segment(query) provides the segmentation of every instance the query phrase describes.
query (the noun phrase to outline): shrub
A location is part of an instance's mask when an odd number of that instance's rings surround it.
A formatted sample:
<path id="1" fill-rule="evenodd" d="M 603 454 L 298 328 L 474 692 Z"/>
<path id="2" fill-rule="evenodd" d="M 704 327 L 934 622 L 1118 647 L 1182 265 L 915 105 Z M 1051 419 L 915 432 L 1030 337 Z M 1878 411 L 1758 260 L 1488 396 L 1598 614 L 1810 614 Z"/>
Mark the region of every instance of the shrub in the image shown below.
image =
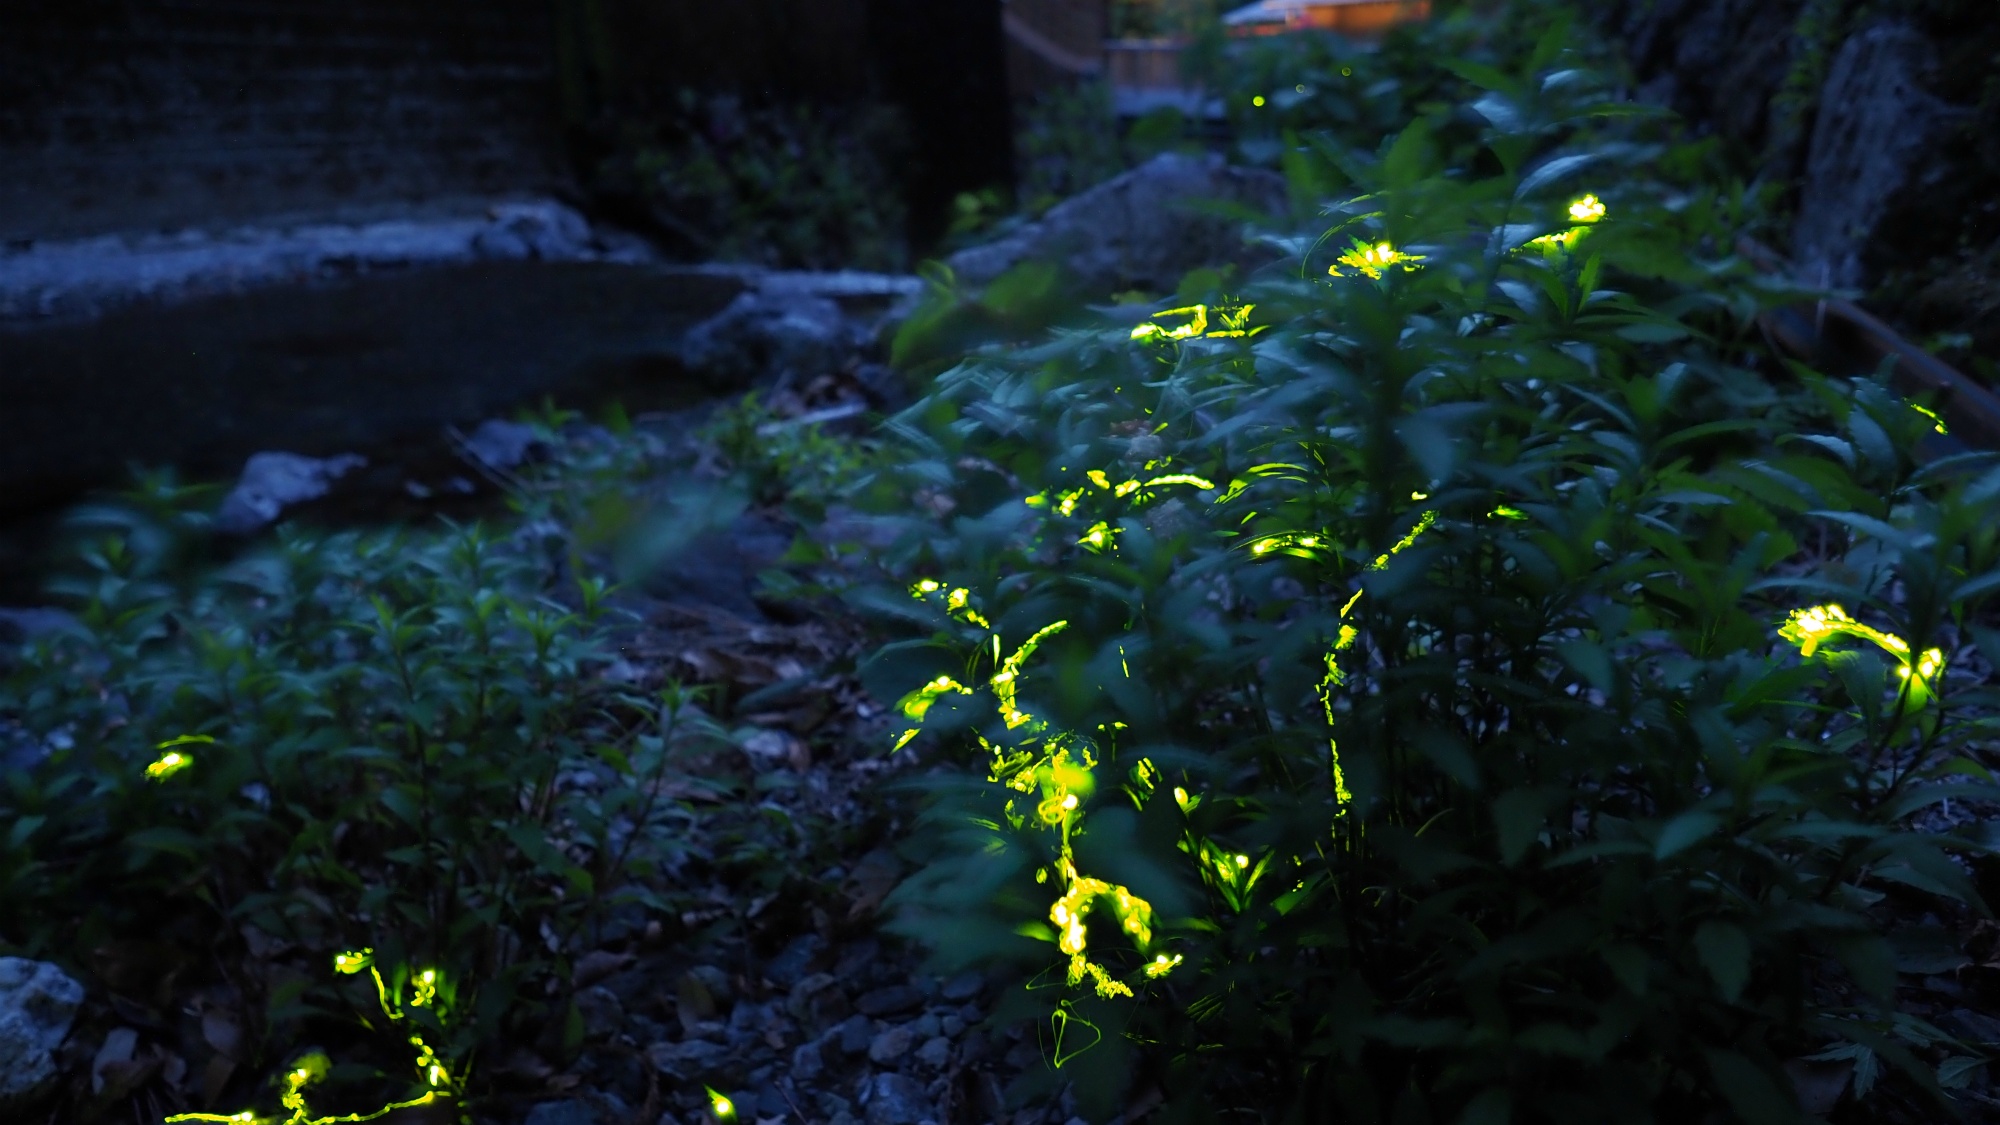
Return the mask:
<path id="1" fill-rule="evenodd" d="M 1950 851 L 1981 852 L 1980 840 L 1914 831 L 1912 816 L 1938 800 L 1996 796 L 1976 746 L 1992 708 L 1966 667 L 2000 647 L 1979 613 L 2000 580 L 1994 455 L 1917 464 L 1910 450 L 1932 419 L 1873 381 L 1751 370 L 1757 310 L 1786 296 L 1723 255 L 1743 193 L 1684 189 L 1701 153 L 1647 144 L 1557 23 L 1513 71 L 1458 63 L 1477 100 L 1430 109 L 1372 157 L 1324 139 L 1286 157 L 1301 190 L 1340 185 L 1323 238 L 1291 241 L 1290 277 L 1191 277 L 1169 310 L 1062 331 L 1034 346 L 978 349 L 898 421 L 919 481 L 954 501 L 952 521 L 911 520 L 910 587 L 872 600 L 924 632 L 877 654 L 870 687 L 900 702 L 908 734 L 973 751 L 973 768 L 934 781 L 932 864 L 898 893 L 902 926 L 951 962 L 1009 966 L 1019 1015 L 1043 1019 L 1048 1085 L 1067 1078 L 1092 1119 L 1109 1119 L 1148 1085 L 1164 1092 L 1163 1120 L 1565 1122 L 1800 1118 L 1782 1062 L 1818 1051 L 1885 1063 L 1940 1105 L 1978 1059 L 1890 1003 L 1897 963 L 1877 904 L 1896 887 L 1986 910 Z"/>
<path id="2" fill-rule="evenodd" d="M 34 644 L 0 686 L 0 711 L 47 738 L 50 755 L 0 788 L 0 943 L 29 955 L 90 964 L 96 976 L 138 1003 L 164 1003 L 175 977 L 207 980 L 211 958 L 228 966 L 252 1018 L 237 1063 L 261 1074 L 302 1041 L 336 1035 L 362 1053 L 335 1070 L 335 1098 L 407 1097 L 411 1034 L 423 1040 L 413 1088 L 463 1096 L 474 1057 L 501 1042 L 539 1041 L 554 1054 L 574 1049 L 582 1032 L 569 992 L 569 957 L 630 920 L 634 905 L 664 910 L 663 882 L 684 851 L 689 810 L 663 791 L 663 778 L 703 725 L 678 687 L 644 695 L 600 676 L 616 615 L 602 579 L 554 583 L 563 565 L 524 535 L 505 540 L 473 524 L 435 533 L 278 531 L 276 542 L 211 572 L 173 569 L 205 522 L 201 498 L 158 478 L 138 497 L 79 513 L 83 547 L 58 589 L 76 608 L 81 628 Z M 123 981 L 102 960 L 116 950 L 144 950 L 155 976 Z M 403 1031 L 369 1015 L 378 1005 Z"/>

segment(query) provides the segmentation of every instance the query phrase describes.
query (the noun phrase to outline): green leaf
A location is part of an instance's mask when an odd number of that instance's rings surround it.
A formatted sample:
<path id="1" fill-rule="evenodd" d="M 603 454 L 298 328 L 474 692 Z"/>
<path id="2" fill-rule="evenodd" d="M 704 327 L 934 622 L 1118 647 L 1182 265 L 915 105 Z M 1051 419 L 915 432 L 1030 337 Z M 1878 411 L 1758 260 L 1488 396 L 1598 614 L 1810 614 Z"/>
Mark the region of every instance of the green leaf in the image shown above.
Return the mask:
<path id="1" fill-rule="evenodd" d="M 1577 170 L 1595 162 L 1600 158 L 1600 154 L 1592 152 L 1557 157 L 1542 164 L 1522 178 L 1514 193 L 1517 200 L 1525 198 L 1539 189 L 1557 181 Z"/>
<path id="2" fill-rule="evenodd" d="M 1742 929 L 1733 923 L 1717 920 L 1707 920 L 1697 928 L 1693 941 L 1698 958 L 1714 980 L 1725 1002 L 1733 1004 L 1739 1000 L 1750 976 L 1751 942 Z"/>
<path id="3" fill-rule="evenodd" d="M 1967 1056 L 1950 1056 L 1937 1065 L 1937 1081 L 1939 1086 L 1946 1089 L 1963 1089 L 1969 1087 L 1978 1069 L 1986 1064 L 1986 1060 Z"/>
<path id="4" fill-rule="evenodd" d="M 1675 816 L 1664 825 L 1654 843 L 1653 853 L 1655 860 L 1664 860 L 1707 838 L 1722 824 L 1722 819 L 1715 814 L 1699 808 L 1691 808 Z"/>
<path id="5" fill-rule="evenodd" d="M 189 859 L 195 859 L 203 848 L 205 843 L 202 838 L 179 828 L 163 826 L 157 826 L 132 832 L 125 837 L 127 844 L 136 849 L 168 852 Z"/>
<path id="6" fill-rule="evenodd" d="M 1832 936 L 1831 944 L 1839 960 L 1848 970 L 1856 985 L 1869 995 L 1886 1002 L 1892 998 L 1896 979 L 1893 951 L 1885 938 L 1874 933 L 1845 933 Z"/>
<path id="7" fill-rule="evenodd" d="M 1773 1077 L 1742 1054 L 1732 1050 L 1708 1048 L 1704 1051 L 1715 1087 L 1745 1125 L 1788 1125 L 1799 1119 L 1796 1101 Z"/>
<path id="8" fill-rule="evenodd" d="M 1617 687 L 1609 652 L 1600 644 L 1592 640 L 1577 638 L 1558 643 L 1555 648 L 1562 660 L 1592 687 L 1609 697 Z"/>
<path id="9" fill-rule="evenodd" d="M 1647 992 L 1652 961 L 1644 948 L 1632 943 L 1617 943 L 1600 950 L 1600 955 L 1622 987 L 1635 996 L 1644 996 Z"/>
<path id="10" fill-rule="evenodd" d="M 1422 180 L 1430 171 L 1434 156 L 1433 134 L 1429 123 L 1422 117 L 1410 123 L 1398 136 L 1383 159 L 1382 174 L 1385 186 L 1391 188 L 1407 188 Z"/>
<path id="11" fill-rule="evenodd" d="M 1536 840 L 1543 827 L 1552 795 L 1550 789 L 1516 789 L 1503 793 L 1494 800 L 1492 811 L 1497 834 L 1501 861 L 1509 867 L 1517 864 Z"/>

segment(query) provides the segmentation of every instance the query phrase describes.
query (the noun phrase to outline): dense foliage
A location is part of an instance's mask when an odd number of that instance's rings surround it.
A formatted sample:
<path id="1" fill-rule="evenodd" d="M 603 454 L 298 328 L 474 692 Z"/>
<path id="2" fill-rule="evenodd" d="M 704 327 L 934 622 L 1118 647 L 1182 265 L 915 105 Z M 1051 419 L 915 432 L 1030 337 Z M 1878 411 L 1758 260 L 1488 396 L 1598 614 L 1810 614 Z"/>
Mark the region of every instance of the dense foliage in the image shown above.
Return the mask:
<path id="1" fill-rule="evenodd" d="M 1197 273 L 1172 298 L 1066 326 L 1041 343 L 977 349 L 895 424 L 911 449 L 910 479 L 952 517 L 912 517 L 907 588 L 870 602 L 921 630 L 878 656 L 870 680 L 920 737 L 971 750 L 970 771 L 936 782 L 934 863 L 900 892 L 904 926 L 952 961 L 1010 966 L 1023 1014 L 1044 1020 L 1049 1082 L 1071 1081 L 1099 1120 L 1156 1091 L 1164 1120 L 1535 1121 L 1797 1120 L 1784 1062 L 1808 1056 L 1867 1060 L 1866 1096 L 1879 1060 L 1943 1111 L 1980 1059 L 1891 1005 L 1898 958 L 1879 905 L 1897 887 L 1987 911 L 1952 853 L 1986 852 L 1983 837 L 1916 830 L 1923 809 L 1997 794 L 1981 745 L 1995 702 L 1982 677 L 2000 643 L 1981 614 L 2000 577 L 1995 457 L 1917 458 L 1933 419 L 1874 380 L 1843 381 L 1769 361 L 1754 317 L 1788 296 L 1729 255 L 1746 193 L 1715 188 L 1707 149 L 1663 144 L 1560 21 L 1518 56 L 1490 54 L 1505 34 L 1341 100 L 1314 95 L 1358 60 L 1332 59 L 1269 106 L 1291 119 L 1267 133 L 1300 198 L 1331 200 L 1306 238 L 1273 231 L 1286 268 L 1244 279 Z M 943 291 L 909 331 L 934 333 L 960 295 Z"/>

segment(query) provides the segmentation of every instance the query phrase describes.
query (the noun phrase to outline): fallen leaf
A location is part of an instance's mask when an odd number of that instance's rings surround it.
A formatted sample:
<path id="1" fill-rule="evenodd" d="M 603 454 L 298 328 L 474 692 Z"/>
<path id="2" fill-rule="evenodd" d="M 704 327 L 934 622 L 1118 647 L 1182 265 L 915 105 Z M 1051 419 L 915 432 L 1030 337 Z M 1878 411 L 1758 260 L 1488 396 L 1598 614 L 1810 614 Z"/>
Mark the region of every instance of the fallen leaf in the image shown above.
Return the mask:
<path id="1" fill-rule="evenodd" d="M 137 1046 L 139 1032 L 129 1028 L 119 1027 L 110 1031 L 93 1058 L 91 1071 L 93 1092 L 101 1094 L 106 1087 L 112 1068 L 131 1062 Z"/>

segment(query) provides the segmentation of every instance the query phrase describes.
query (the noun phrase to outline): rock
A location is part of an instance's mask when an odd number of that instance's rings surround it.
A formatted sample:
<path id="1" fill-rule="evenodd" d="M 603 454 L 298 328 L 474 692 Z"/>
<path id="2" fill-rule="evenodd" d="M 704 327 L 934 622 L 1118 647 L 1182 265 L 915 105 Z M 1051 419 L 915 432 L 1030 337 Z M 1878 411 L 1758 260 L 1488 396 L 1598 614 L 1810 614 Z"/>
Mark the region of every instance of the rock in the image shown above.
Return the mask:
<path id="1" fill-rule="evenodd" d="M 865 1119 L 869 1125 L 914 1125 L 934 1118 L 935 1112 L 921 1085 L 909 1077 L 894 1072 L 874 1075 L 863 1087 L 861 1100 L 865 1108 Z"/>
<path id="2" fill-rule="evenodd" d="M 608 1038 L 622 1030 L 626 1018 L 623 1005 L 616 994 L 601 985 L 584 988 L 576 994 L 575 1002 L 588 1036 L 598 1039 Z"/>
<path id="3" fill-rule="evenodd" d="M 56 1052 L 66 1038 L 85 995 L 83 986 L 49 963 L 9 957 L 0 959 L 0 1109 L 22 1109 L 45 1092 L 58 1075 Z"/>
<path id="4" fill-rule="evenodd" d="M 848 945 L 843 949 L 833 971 L 834 975 L 844 980 L 855 980 L 870 970 L 882 960 L 882 950 L 879 942 L 872 938 L 863 938 Z"/>
<path id="5" fill-rule="evenodd" d="M 838 1046 L 843 1053 L 849 1055 L 858 1054 L 868 1049 L 874 1035 L 873 1024 L 866 1016 L 854 1015 L 846 1020 L 838 1029 Z"/>
<path id="6" fill-rule="evenodd" d="M 0 643 L 12 644 L 29 642 L 54 633 L 73 630 L 81 626 L 74 615 L 60 609 L 48 607 L 0 607 Z"/>
<path id="7" fill-rule="evenodd" d="M 879 1018 L 911 1011 L 923 1006 L 924 998 L 921 990 L 909 985 L 891 985 L 862 994 L 855 1002 L 856 1010 L 867 1016 Z"/>
<path id="8" fill-rule="evenodd" d="M 509 470 L 548 452 L 549 445 L 539 437 L 533 427 L 523 423 L 491 419 L 480 423 L 471 434 L 462 440 L 465 452 L 492 470 Z"/>
<path id="9" fill-rule="evenodd" d="M 949 1038 L 956 1038 L 963 1034 L 967 1026 L 966 1021 L 954 1013 L 947 1015 L 940 1020 L 939 1033 Z"/>
<path id="10" fill-rule="evenodd" d="M 1274 172 L 1229 166 L 1220 155 L 1194 156 L 1168 152 L 1058 205 L 1040 219 L 995 242 L 962 250 L 947 261 L 960 282 L 981 287 L 1023 261 L 1057 261 L 1094 296 L 1133 286 L 1170 292 L 1190 269 L 1249 259 L 1238 222 L 1200 214 L 1191 205 L 1217 199 L 1278 216 L 1288 207 L 1285 179 Z"/>
<path id="11" fill-rule="evenodd" d="M 847 996 L 838 988 L 836 979 L 825 973 L 814 973 L 803 978 L 792 987 L 785 1002 L 786 1011 L 801 1024 L 816 1027 L 830 1025 L 848 1016 Z"/>
<path id="12" fill-rule="evenodd" d="M 809 1042 L 796 1048 L 791 1057 L 791 1077 L 796 1081 L 809 1081 L 817 1077 L 824 1069 L 824 1056 L 820 1042 Z"/>
<path id="13" fill-rule="evenodd" d="M 215 529 L 227 535 L 249 535 L 275 522 L 286 508 L 327 495 L 334 483 L 353 470 L 367 466 L 366 458 L 351 453 L 322 459 L 285 452 L 263 452 L 250 457 L 235 488 L 225 498 L 215 518 Z"/>
<path id="14" fill-rule="evenodd" d="M 952 1048 L 951 1041 L 940 1034 L 929 1039 L 917 1050 L 916 1057 L 918 1062 L 931 1069 L 943 1069 L 949 1061 Z"/>
<path id="15" fill-rule="evenodd" d="M 576 260 L 591 256 L 593 250 L 590 226 L 583 216 L 569 208 L 551 201 L 498 204 L 489 210 L 490 223 L 473 234 L 471 249 L 476 257 L 497 260 Z"/>
<path id="16" fill-rule="evenodd" d="M 825 951 L 825 941 L 816 933 L 809 932 L 794 939 L 765 965 L 763 974 L 766 979 L 788 990 L 805 977 Z"/>
<path id="17" fill-rule="evenodd" d="M 893 1064 L 909 1053 L 915 1039 L 913 1032 L 908 1026 L 891 1026 L 875 1036 L 868 1047 L 868 1058 L 879 1065 Z"/>
<path id="18" fill-rule="evenodd" d="M 531 1109 L 523 1125 L 603 1125 L 595 1108 L 585 1101 L 576 1099 L 539 1103 Z"/>
<path id="19" fill-rule="evenodd" d="M 914 1036 L 920 1041 L 929 1039 L 939 1034 L 941 1025 L 939 1017 L 935 1014 L 927 1012 L 910 1023 L 910 1027 Z"/>
<path id="20" fill-rule="evenodd" d="M 708 1075 L 722 1073 L 731 1053 L 724 1045 L 704 1039 L 690 1039 L 677 1043 L 659 1042 L 646 1047 L 647 1058 L 662 1074 L 671 1076 L 680 1081 L 693 1081 Z"/>
<path id="21" fill-rule="evenodd" d="M 1825 278 L 1840 288 L 1861 285 L 1872 272 L 1863 256 L 1882 221 L 1899 198 L 1922 195 L 1946 173 L 1935 157 L 1936 144 L 1963 113 L 1923 90 L 1920 77 L 1937 66 L 1934 44 L 1913 28 L 1893 23 L 1872 27 L 1847 40 L 1832 63 L 1813 130 L 1794 231 L 1794 254 L 1810 283 Z"/>
<path id="22" fill-rule="evenodd" d="M 692 968 L 682 977 L 678 990 L 678 999 L 684 1023 L 690 1015 L 697 1020 L 708 1020 L 728 1007 L 733 997 L 733 989 L 726 973 L 714 966 L 703 965 Z"/>
<path id="23" fill-rule="evenodd" d="M 729 306 L 687 332 L 680 346 L 682 366 L 702 381 L 717 388 L 743 390 L 772 379 L 798 381 L 838 370 L 865 357 L 873 343 L 868 330 L 846 315 L 835 301 L 806 292 L 752 290 L 739 295 Z"/>
<path id="24" fill-rule="evenodd" d="M 945 982 L 940 993 L 944 999 L 955 1002 L 964 1002 L 977 996 L 984 987 L 983 975 L 975 971 L 968 971 L 957 975 Z"/>

